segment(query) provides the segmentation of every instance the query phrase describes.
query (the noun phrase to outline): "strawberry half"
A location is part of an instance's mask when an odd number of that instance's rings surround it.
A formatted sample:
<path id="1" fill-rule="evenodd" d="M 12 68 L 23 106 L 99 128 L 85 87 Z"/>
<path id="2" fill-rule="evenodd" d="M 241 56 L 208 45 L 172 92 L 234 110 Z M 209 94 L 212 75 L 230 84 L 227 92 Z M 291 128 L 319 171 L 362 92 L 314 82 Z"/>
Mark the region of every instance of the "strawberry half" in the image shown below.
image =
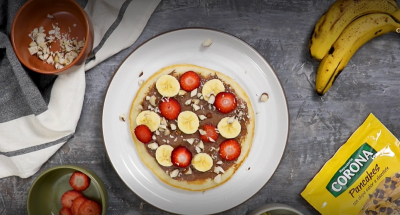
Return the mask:
<path id="1" fill-rule="evenodd" d="M 149 143 L 152 139 L 152 133 L 148 126 L 141 124 L 143 125 L 139 125 L 135 128 L 134 132 L 137 139 L 143 143 Z"/>
<path id="2" fill-rule="evenodd" d="M 166 98 L 168 99 L 163 99 L 160 103 L 159 108 L 162 115 L 163 116 L 167 119 L 169 120 L 173 120 L 177 119 L 178 116 L 181 111 L 181 107 L 179 103 L 176 99 L 172 98 Z"/>
<path id="3" fill-rule="evenodd" d="M 64 193 L 61 198 L 61 202 L 62 206 L 67 208 L 70 209 L 72 205 L 74 200 L 79 197 L 83 196 L 83 194 L 77 191 L 73 190 L 72 190 Z"/>
<path id="4" fill-rule="evenodd" d="M 216 131 L 216 127 L 210 124 L 205 124 L 202 129 L 202 130 L 206 132 L 206 134 L 202 135 L 199 131 L 200 137 L 200 138 L 202 141 L 210 143 L 210 142 L 214 142 L 216 141 L 218 137 L 218 133 Z"/>
<path id="5" fill-rule="evenodd" d="M 239 143 L 235 140 L 234 139 L 230 139 L 222 142 L 220 145 L 219 153 L 222 159 L 229 161 L 231 161 L 239 157 L 239 156 L 241 152 L 241 147 Z"/>
<path id="6" fill-rule="evenodd" d="M 77 213 L 78 215 L 78 211 L 80 206 L 83 202 L 87 200 L 87 198 L 86 198 L 82 196 L 83 197 L 77 197 L 73 202 L 72 207 L 71 205 L 71 210 L 72 214 L 76 215 Z"/>
<path id="7" fill-rule="evenodd" d="M 59 213 L 61 215 L 73 215 L 72 211 L 68 208 L 64 207 L 62 208 L 61 209 Z"/>
<path id="8" fill-rule="evenodd" d="M 234 110 L 236 108 L 237 104 L 236 98 L 234 94 L 227 92 L 221 92 L 216 95 L 214 105 L 218 111 L 225 114 L 230 112 Z"/>
<path id="9" fill-rule="evenodd" d="M 180 85 L 182 89 L 189 92 L 199 87 L 200 85 L 200 78 L 196 73 L 192 71 L 189 71 L 185 73 L 180 77 Z"/>
<path id="10" fill-rule="evenodd" d="M 101 210 L 102 210 L 100 205 L 96 202 L 92 200 L 87 199 L 87 200 L 82 203 L 79 208 L 78 211 L 77 215 L 101 215 Z"/>
<path id="11" fill-rule="evenodd" d="M 71 176 L 69 182 L 69 183 L 74 190 L 79 191 L 83 191 L 87 189 L 89 187 L 90 183 L 90 178 L 85 174 L 81 172 L 77 171 L 75 171 Z"/>
<path id="12" fill-rule="evenodd" d="M 172 151 L 171 156 L 171 160 L 174 166 L 180 167 L 184 168 L 190 165 L 192 159 L 192 155 L 191 153 L 186 147 L 182 146 L 178 146 Z"/>

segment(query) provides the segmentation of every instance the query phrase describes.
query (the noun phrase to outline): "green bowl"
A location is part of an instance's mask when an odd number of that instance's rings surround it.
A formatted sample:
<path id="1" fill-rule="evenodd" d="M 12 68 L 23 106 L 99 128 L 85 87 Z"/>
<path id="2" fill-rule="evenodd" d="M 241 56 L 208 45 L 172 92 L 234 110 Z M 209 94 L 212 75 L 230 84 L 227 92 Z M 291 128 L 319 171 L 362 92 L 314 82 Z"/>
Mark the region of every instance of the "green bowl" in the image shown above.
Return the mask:
<path id="1" fill-rule="evenodd" d="M 60 209 L 62 208 L 61 203 L 61 197 L 65 192 L 73 189 L 69 184 L 69 179 L 73 172 L 79 171 L 87 175 L 91 180 L 90 185 L 86 190 L 82 191 L 83 196 L 95 201 L 101 205 L 102 209 L 102 215 L 106 214 L 108 206 L 108 197 L 107 190 L 99 177 L 93 172 L 83 167 L 72 165 L 63 165 L 51 168 L 42 173 L 33 183 L 28 193 L 27 202 L 27 211 L 29 215 L 55 214 L 59 214 Z"/>

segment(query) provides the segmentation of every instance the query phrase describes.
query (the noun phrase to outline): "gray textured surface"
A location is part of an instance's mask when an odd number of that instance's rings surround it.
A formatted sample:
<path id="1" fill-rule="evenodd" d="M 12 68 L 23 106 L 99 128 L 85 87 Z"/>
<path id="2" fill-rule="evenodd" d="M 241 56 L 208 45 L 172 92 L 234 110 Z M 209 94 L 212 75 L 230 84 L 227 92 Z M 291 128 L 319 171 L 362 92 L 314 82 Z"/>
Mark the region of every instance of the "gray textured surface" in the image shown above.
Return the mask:
<path id="1" fill-rule="evenodd" d="M 144 202 L 126 187 L 115 172 L 108 159 L 103 145 L 101 127 L 101 117 L 103 101 L 107 86 L 114 72 L 127 55 L 139 45 L 159 33 L 183 27 L 206 27 L 220 30 L 234 35 L 242 39 L 260 52 L 274 68 L 284 87 L 288 101 L 291 126 L 287 146 L 281 162 L 276 172 L 267 185 L 249 200 L 222 214 L 245 214 L 266 203 L 276 202 L 291 205 L 305 214 L 319 214 L 299 194 L 324 164 L 348 138 L 371 112 L 381 120 L 395 136 L 400 137 L 400 101 L 399 97 L 400 91 L 400 37 L 395 33 L 388 34 L 369 42 L 355 55 L 326 96 L 320 98 L 314 91 L 314 78 L 318 63 L 310 59 L 307 50 L 308 39 L 314 24 L 322 13 L 332 4 L 332 0 L 251 0 L 245 1 L 235 0 L 165 0 L 160 3 L 142 34 L 135 44 L 87 72 L 87 86 L 83 110 L 77 129 L 76 135 L 66 144 L 32 177 L 25 179 L 14 177 L 0 179 L 0 214 L 26 214 L 26 197 L 31 184 L 39 174 L 48 168 L 62 164 L 79 164 L 89 167 L 103 179 L 109 192 L 109 214 L 168 214 Z"/>

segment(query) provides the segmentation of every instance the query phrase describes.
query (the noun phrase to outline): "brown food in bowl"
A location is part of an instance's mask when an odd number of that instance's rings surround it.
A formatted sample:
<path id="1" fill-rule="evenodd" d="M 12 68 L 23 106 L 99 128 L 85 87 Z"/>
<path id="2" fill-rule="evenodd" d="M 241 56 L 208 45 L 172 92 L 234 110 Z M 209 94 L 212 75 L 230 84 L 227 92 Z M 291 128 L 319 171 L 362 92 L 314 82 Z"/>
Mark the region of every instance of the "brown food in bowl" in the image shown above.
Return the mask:
<path id="1" fill-rule="evenodd" d="M 63 72 L 72 71 L 84 63 L 86 59 L 93 47 L 93 26 L 86 12 L 73 0 L 60 0 L 56 1 L 48 0 L 30 0 L 21 7 L 14 19 L 11 31 L 11 41 L 15 52 L 20 61 L 28 68 L 36 72 L 44 74 L 58 74 Z M 57 23 L 62 33 L 69 33 L 71 38 L 77 37 L 80 40 L 85 39 L 85 44 L 82 50 L 74 61 L 70 64 L 61 69 L 56 69 L 53 65 L 45 63 L 37 57 L 30 54 L 28 49 L 32 39 L 28 36 L 32 31 L 34 29 L 43 26 L 46 32 L 53 29 L 52 25 Z M 59 42 L 57 40 L 55 43 L 51 43 L 50 51 L 56 51 L 60 50 Z M 48 14 L 49 14 L 55 18 L 49 18 Z M 70 28 L 72 32 L 68 32 Z"/>

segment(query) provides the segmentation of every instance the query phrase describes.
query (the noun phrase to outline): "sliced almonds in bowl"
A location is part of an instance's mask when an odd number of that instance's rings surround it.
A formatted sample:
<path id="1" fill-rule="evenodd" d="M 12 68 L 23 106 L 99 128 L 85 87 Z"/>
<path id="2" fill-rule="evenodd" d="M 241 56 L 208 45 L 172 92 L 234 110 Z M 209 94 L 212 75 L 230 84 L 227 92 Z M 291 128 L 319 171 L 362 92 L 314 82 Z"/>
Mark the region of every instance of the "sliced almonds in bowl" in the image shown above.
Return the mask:
<path id="1" fill-rule="evenodd" d="M 84 63 L 91 52 L 92 52 L 94 36 L 93 26 L 89 17 L 80 5 L 73 0 L 60 0 L 56 1 L 48 0 L 29 0 L 18 11 L 14 18 L 11 29 L 10 39 L 15 53 L 21 63 L 29 69 L 40 74 L 56 75 L 75 71 Z"/>
<path id="2" fill-rule="evenodd" d="M 41 60 L 46 63 L 54 65 L 56 69 L 61 69 L 73 62 L 77 57 L 81 51 L 85 43 L 85 39 L 78 41 L 78 38 L 73 38 L 71 39 L 69 33 L 60 33 L 60 28 L 57 23 L 52 25 L 53 29 L 46 33 L 44 27 L 34 28 L 28 36 L 33 40 L 29 45 L 28 50 L 31 55 L 35 55 Z M 50 50 L 52 43 L 59 41 L 60 50 L 54 52 Z"/>

